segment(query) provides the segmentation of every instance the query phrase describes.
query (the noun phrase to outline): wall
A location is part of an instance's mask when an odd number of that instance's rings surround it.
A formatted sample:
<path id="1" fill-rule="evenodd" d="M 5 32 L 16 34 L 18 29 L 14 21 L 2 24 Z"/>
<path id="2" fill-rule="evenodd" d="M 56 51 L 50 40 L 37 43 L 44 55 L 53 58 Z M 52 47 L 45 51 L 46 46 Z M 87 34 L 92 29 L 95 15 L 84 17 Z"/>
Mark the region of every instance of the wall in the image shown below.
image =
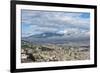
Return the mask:
<path id="1" fill-rule="evenodd" d="M 1 8 L 0 13 L 0 73 L 10 73 L 10 38 L 9 40 L 10 36 L 10 0 L 0 0 L 0 10 Z M 37 72 L 33 72 L 36 73 L 75 73 L 73 72 L 78 73 L 99 73 L 100 71 L 100 56 L 99 58 L 100 54 L 99 52 L 100 50 L 100 44 L 99 46 L 100 40 L 99 42 L 100 38 L 100 32 L 99 34 L 100 28 L 99 29 L 100 25 L 99 26 L 100 21 L 99 19 L 100 19 L 99 15 L 100 17 L 100 5 L 99 5 L 100 3 L 98 3 L 98 67 L 96 68 L 92 68 L 78 69 L 64 70 L 47 71 Z M 95 0 L 33 0 L 36 1 L 42 1 L 55 2 L 59 2 L 66 3 L 64 2 L 68 3 L 83 4 L 96 5 L 97 3 L 97 1 Z"/>

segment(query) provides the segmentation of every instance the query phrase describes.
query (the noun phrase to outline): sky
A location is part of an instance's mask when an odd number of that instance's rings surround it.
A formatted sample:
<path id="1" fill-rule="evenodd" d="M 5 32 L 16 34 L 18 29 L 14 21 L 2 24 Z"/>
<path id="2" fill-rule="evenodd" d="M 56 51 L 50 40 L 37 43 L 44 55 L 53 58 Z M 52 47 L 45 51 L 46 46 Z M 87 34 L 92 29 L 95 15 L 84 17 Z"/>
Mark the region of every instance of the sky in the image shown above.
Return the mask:
<path id="1" fill-rule="evenodd" d="M 39 34 L 47 32 L 51 32 L 60 34 L 64 34 L 63 38 L 64 37 L 67 38 L 67 35 L 65 35 L 70 33 L 72 37 L 73 36 L 76 37 L 76 36 L 81 38 L 81 37 L 85 36 L 83 37 L 89 37 L 90 35 L 90 13 L 82 12 L 64 12 L 56 11 L 58 12 L 52 11 L 40 11 L 30 10 L 26 10 L 22 9 L 21 12 L 21 23 L 22 37 L 27 37 L 33 35 Z"/>

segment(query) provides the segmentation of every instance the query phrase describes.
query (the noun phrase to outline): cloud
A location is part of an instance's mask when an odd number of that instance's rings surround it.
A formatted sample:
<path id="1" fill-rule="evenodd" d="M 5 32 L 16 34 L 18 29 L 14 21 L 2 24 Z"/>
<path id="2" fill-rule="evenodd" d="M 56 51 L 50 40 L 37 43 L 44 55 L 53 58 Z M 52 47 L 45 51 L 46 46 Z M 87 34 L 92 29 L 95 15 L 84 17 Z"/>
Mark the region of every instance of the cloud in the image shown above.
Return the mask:
<path id="1" fill-rule="evenodd" d="M 62 34 L 66 34 L 64 35 L 69 34 L 77 34 L 81 32 L 82 31 L 76 28 L 70 28 L 72 29 L 67 29 L 59 31 L 58 32 L 58 33 Z"/>
<path id="2" fill-rule="evenodd" d="M 62 30 L 56 33 L 60 34 L 64 34 L 61 38 L 61 36 L 56 37 L 54 36 L 50 38 L 54 39 L 86 39 L 90 37 L 90 32 L 86 30 L 82 30 L 74 28 L 70 29 Z"/>
<path id="3" fill-rule="evenodd" d="M 83 33 L 84 33 L 84 34 L 89 32 L 90 30 L 90 15 L 89 13 L 81 12 L 80 13 L 78 12 L 79 13 L 73 12 L 56 12 L 42 11 L 22 10 L 22 16 L 21 21 L 22 19 L 21 23 L 22 21 L 22 36 L 28 36 L 41 33 L 46 32 L 52 32 L 61 33 L 65 33 L 69 34 L 70 33 L 74 35 L 72 36 L 78 35 L 76 34 L 83 36 L 82 32 Z M 68 36 L 63 36 L 66 37 Z M 84 30 L 85 32 L 83 32 Z"/>

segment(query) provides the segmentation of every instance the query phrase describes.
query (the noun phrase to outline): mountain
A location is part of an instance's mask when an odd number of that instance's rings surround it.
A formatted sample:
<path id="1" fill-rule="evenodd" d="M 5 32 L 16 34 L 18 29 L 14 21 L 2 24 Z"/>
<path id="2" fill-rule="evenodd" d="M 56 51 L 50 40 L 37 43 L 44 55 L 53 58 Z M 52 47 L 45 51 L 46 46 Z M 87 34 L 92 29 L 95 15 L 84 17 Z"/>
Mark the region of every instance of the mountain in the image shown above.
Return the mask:
<path id="1" fill-rule="evenodd" d="M 74 36 L 71 34 L 65 34 L 67 35 L 59 33 L 48 32 L 44 32 L 44 33 L 34 35 L 30 35 L 32 36 L 22 38 L 22 40 L 35 44 L 48 44 L 46 43 L 55 44 L 63 44 L 67 43 L 66 44 L 71 43 L 84 44 L 82 43 L 86 44 L 89 44 L 90 42 L 90 37 L 86 37 L 82 36 L 83 37 L 77 36 L 79 35 Z"/>
<path id="2" fill-rule="evenodd" d="M 32 35 L 27 38 L 46 38 L 56 36 L 63 36 L 64 34 L 55 33 L 51 32 L 44 32 L 44 33 L 33 35 Z"/>

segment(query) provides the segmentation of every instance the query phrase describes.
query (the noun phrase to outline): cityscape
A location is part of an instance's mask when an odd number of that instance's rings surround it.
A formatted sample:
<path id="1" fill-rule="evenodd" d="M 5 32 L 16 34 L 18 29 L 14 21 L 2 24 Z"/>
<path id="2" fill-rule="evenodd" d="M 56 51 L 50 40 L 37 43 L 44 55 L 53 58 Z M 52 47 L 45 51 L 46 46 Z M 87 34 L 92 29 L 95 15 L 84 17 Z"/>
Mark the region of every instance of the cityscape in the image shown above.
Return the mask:
<path id="1" fill-rule="evenodd" d="M 43 62 L 66 61 L 70 61 L 85 60 L 89 60 L 90 58 L 90 13 L 84 12 L 74 12 L 54 11 L 42 11 L 30 10 L 26 10 L 22 9 L 21 12 L 21 63 L 28 63 L 33 62 L 31 63 L 38 62 Z"/>

